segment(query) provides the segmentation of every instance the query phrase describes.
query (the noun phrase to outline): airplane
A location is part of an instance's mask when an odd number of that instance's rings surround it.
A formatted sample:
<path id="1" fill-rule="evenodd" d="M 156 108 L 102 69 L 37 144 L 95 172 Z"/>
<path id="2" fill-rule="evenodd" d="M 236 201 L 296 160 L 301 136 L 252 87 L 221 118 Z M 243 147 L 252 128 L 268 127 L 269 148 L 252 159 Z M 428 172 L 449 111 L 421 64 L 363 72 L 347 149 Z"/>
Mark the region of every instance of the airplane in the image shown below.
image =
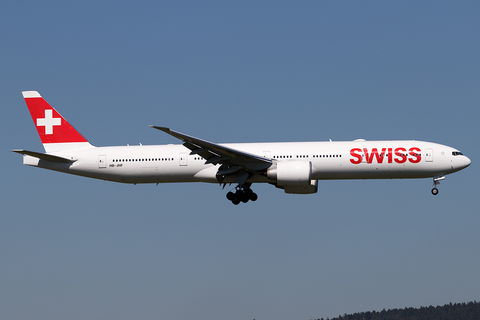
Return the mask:
<path id="1" fill-rule="evenodd" d="M 348 141 L 245 143 L 217 144 L 172 130 L 166 127 L 150 126 L 181 140 L 183 144 L 96 147 L 92 145 L 36 91 L 23 91 L 23 95 L 46 153 L 24 150 L 10 150 L 23 155 L 23 163 L 27 165 L 92 178 L 129 184 L 150 183 L 200 182 L 236 185 L 226 196 L 235 205 L 257 200 L 258 196 L 251 188 L 253 183 L 269 183 L 289 194 L 313 194 L 318 191 L 318 180 L 351 179 L 392 179 L 433 178 L 432 195 L 438 195 L 437 185 L 448 175 L 470 166 L 471 160 L 455 148 L 435 143 L 411 140 L 389 141 L 367 141 L 363 139 Z"/>

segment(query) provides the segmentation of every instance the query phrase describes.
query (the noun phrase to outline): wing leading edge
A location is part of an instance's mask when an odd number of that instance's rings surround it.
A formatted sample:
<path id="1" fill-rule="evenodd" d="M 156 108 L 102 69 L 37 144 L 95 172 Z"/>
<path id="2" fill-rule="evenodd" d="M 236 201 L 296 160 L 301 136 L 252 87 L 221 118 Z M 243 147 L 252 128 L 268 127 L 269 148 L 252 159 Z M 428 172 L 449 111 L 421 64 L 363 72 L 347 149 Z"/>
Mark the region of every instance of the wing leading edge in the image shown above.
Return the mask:
<path id="1" fill-rule="evenodd" d="M 211 163 L 215 165 L 221 164 L 217 174 L 219 181 L 222 182 L 224 176 L 233 174 L 237 174 L 237 178 L 246 174 L 241 174 L 242 171 L 251 173 L 258 172 L 263 172 L 273 164 L 274 160 L 227 147 L 204 140 L 175 131 L 168 128 L 150 125 L 150 127 L 160 130 L 184 142 L 183 145 L 187 148 L 191 150 L 190 154 L 193 155 L 197 154 L 205 159 L 207 164 Z M 248 178 L 241 178 L 238 182 L 240 183 Z"/>

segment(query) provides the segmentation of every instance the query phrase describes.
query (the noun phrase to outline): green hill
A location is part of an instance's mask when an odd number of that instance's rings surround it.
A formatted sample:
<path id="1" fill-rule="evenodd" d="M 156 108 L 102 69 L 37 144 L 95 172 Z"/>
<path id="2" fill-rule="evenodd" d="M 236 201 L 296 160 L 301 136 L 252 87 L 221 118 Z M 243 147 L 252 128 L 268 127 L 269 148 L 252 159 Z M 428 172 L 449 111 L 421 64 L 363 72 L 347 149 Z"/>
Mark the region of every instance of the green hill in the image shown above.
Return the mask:
<path id="1" fill-rule="evenodd" d="M 480 319 L 480 302 L 473 301 L 475 302 L 450 304 L 435 307 L 431 306 L 427 307 L 398 309 L 387 310 L 356 313 L 349 315 L 345 314 L 345 315 L 333 318 L 326 318 L 326 320 L 478 320 Z M 325 320 L 325 318 L 319 318 L 318 320 Z"/>

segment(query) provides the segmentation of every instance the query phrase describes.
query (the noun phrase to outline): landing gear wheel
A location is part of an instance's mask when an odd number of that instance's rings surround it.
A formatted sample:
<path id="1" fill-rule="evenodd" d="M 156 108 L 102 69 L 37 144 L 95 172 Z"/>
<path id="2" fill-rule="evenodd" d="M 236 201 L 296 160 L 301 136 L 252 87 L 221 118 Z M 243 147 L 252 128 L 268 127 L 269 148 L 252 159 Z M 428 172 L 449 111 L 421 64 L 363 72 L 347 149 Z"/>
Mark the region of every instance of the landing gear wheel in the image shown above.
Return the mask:
<path id="1" fill-rule="evenodd" d="M 231 191 L 226 194 L 227 199 L 233 203 L 234 205 L 238 205 L 241 202 L 246 203 L 249 201 L 255 201 L 258 199 L 258 195 L 251 190 L 250 187 L 251 183 L 247 185 L 241 185 L 237 186 L 235 192 Z"/>
<path id="2" fill-rule="evenodd" d="M 241 200 L 243 203 L 247 203 L 249 200 L 249 195 L 245 192 L 244 191 L 241 197 Z"/>
<path id="3" fill-rule="evenodd" d="M 445 179 L 445 176 L 434 176 L 433 179 L 433 190 L 432 188 L 431 192 L 433 195 L 437 195 L 439 192 L 439 190 L 435 187 L 441 183 L 439 182 Z"/>

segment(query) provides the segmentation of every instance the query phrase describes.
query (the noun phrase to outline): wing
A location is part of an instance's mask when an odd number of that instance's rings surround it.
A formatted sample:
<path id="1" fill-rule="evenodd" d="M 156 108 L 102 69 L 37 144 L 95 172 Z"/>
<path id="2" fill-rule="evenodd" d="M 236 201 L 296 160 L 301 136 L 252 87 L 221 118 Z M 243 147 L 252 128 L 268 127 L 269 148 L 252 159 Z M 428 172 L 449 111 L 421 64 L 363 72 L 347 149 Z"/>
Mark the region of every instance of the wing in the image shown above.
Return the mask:
<path id="1" fill-rule="evenodd" d="M 191 150 L 191 155 L 196 154 L 206 159 L 206 163 L 210 163 L 216 165 L 221 163 L 217 176 L 223 176 L 233 174 L 237 174 L 240 176 L 239 172 L 243 169 L 250 173 L 263 172 L 273 164 L 274 160 L 269 158 L 265 158 L 260 156 L 220 145 L 174 131 L 166 127 L 150 126 L 151 127 L 160 130 L 173 136 L 183 141 L 183 145 L 187 148 Z"/>

